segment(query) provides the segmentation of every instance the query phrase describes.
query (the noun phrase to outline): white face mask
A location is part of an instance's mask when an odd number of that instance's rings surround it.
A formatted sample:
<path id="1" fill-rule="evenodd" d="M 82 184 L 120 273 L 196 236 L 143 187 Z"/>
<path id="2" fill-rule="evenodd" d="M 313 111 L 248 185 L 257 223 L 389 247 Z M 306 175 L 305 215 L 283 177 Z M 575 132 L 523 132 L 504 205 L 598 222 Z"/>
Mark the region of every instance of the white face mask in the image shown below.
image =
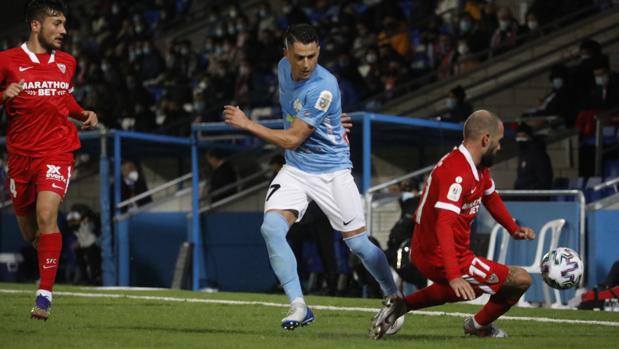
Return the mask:
<path id="1" fill-rule="evenodd" d="M 520 142 L 525 142 L 529 141 L 529 138 L 527 137 L 516 137 L 516 142 L 522 143 Z"/>
<path id="2" fill-rule="evenodd" d="M 458 52 L 460 55 L 464 55 L 468 53 L 469 53 L 469 49 L 467 45 L 463 44 L 465 45 L 458 45 Z"/>
<path id="3" fill-rule="evenodd" d="M 563 79 L 561 78 L 553 78 L 552 83 L 553 87 L 556 89 L 560 89 L 563 85 Z"/>
<path id="4" fill-rule="evenodd" d="M 126 184 L 128 185 L 132 185 L 136 183 L 139 177 L 139 176 L 138 172 L 134 170 L 128 173 L 126 178 L 124 179 Z"/>
<path id="5" fill-rule="evenodd" d="M 499 26 L 502 31 L 504 31 L 508 29 L 510 22 L 506 20 L 499 20 Z"/>
<path id="6" fill-rule="evenodd" d="M 595 76 L 595 81 L 598 86 L 606 86 L 608 83 L 609 78 L 607 74 L 603 74 L 605 75 Z"/>
<path id="7" fill-rule="evenodd" d="M 527 24 L 529 29 L 532 30 L 536 30 L 539 26 L 538 22 L 536 21 L 528 21 Z"/>

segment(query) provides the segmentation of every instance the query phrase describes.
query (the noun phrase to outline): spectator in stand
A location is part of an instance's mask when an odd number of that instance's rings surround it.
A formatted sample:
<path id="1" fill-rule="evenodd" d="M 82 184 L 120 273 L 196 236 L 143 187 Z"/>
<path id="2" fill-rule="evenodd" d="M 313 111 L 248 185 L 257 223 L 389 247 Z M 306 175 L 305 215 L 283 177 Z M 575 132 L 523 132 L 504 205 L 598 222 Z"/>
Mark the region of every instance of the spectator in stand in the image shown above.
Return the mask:
<path id="1" fill-rule="evenodd" d="M 598 56 L 593 63 L 593 72 L 595 83 L 595 87 L 592 91 L 590 96 L 589 105 L 590 109 L 597 109 L 601 111 L 609 111 L 619 107 L 619 73 L 610 70 L 609 60 L 607 56 Z"/>
<path id="2" fill-rule="evenodd" d="M 553 67 L 549 76 L 549 79 L 552 85 L 551 91 L 547 93 L 545 97 L 540 99 L 538 107 L 524 114 L 525 116 L 529 115 L 534 116 L 550 116 L 555 115 L 560 117 L 564 125 L 571 128 L 574 124 L 576 116 L 575 90 L 572 82 L 570 78 L 568 69 L 564 65 L 560 64 Z"/>
<path id="3" fill-rule="evenodd" d="M 122 178 L 121 189 L 121 200 L 124 201 L 148 191 L 148 188 L 143 174 L 139 167 L 132 160 L 124 160 L 121 166 L 121 174 Z M 147 196 L 138 200 L 129 206 L 129 209 L 138 207 L 152 202 L 151 196 Z"/>
<path id="4" fill-rule="evenodd" d="M 225 158 L 222 152 L 218 149 L 213 148 L 207 152 L 207 161 L 211 168 L 204 191 L 204 196 L 208 202 L 214 203 L 231 195 L 235 194 L 237 190 L 236 186 L 230 186 L 237 182 L 237 177 L 236 172 L 230 163 Z M 221 189 L 227 187 L 228 189 L 223 190 Z"/>
<path id="5" fill-rule="evenodd" d="M 495 56 L 505 52 L 515 47 L 517 42 L 519 26 L 517 22 L 513 17 L 511 10 L 507 7 L 501 7 L 497 13 L 498 27 L 495 31 L 490 41 L 491 55 Z"/>
<path id="6" fill-rule="evenodd" d="M 477 59 L 471 51 L 467 42 L 464 38 L 457 41 L 457 49 L 451 51 L 450 55 L 443 61 L 444 66 L 442 71 L 445 72 L 445 77 L 450 76 L 458 75 L 464 73 L 473 69 L 479 65 L 479 61 Z"/>
<path id="7" fill-rule="evenodd" d="M 469 48 L 469 50 L 472 54 L 476 54 L 488 49 L 489 45 L 490 37 L 487 33 L 483 31 L 479 23 L 471 17 L 468 13 L 464 13 L 459 20 L 458 36 L 459 40 L 465 40 Z"/>
<path id="8" fill-rule="evenodd" d="M 455 122 L 463 122 L 473 111 L 473 107 L 466 99 L 466 94 L 462 86 L 458 85 L 449 91 L 446 101 L 447 112 L 444 117 L 445 120 Z"/>
<path id="9" fill-rule="evenodd" d="M 88 206 L 81 204 L 73 204 L 67 216 L 67 223 L 68 227 L 73 233 L 76 236 L 77 240 L 72 247 L 75 253 L 80 272 L 80 276 L 83 283 L 90 285 L 101 285 L 101 250 L 97 244 L 97 240 L 100 233 L 98 226 L 98 217 Z"/>
<path id="10" fill-rule="evenodd" d="M 550 159 L 546 151 L 546 146 L 544 141 L 534 136 L 533 132 L 531 127 L 525 123 L 522 123 L 517 127 L 516 138 L 519 148 L 517 175 L 514 188 L 518 190 L 537 190 L 552 189 L 553 171 Z"/>
<path id="11" fill-rule="evenodd" d="M 601 49 L 601 45 L 597 41 L 590 39 L 584 39 L 580 44 L 578 53 L 579 61 L 575 66 L 571 68 L 571 74 L 576 88 L 577 100 L 581 102 L 578 109 L 583 109 L 588 107 L 586 104 L 590 96 L 591 90 L 593 90 L 595 86 L 595 81 L 593 71 L 593 67 L 594 63 L 599 56 L 604 56 Z"/>
<path id="12" fill-rule="evenodd" d="M 383 23 L 383 28 L 378 37 L 378 45 L 381 46 L 387 45 L 391 46 L 396 53 L 405 58 L 409 58 L 411 51 L 411 45 L 409 36 L 406 30 L 404 23 L 398 21 L 394 18 L 389 16 L 384 18 Z"/>
<path id="13" fill-rule="evenodd" d="M 544 34 L 540 28 L 540 23 L 535 13 L 529 11 L 526 16 L 525 24 L 521 26 L 520 31 L 521 41 L 528 41 L 533 40 L 542 36 Z"/>

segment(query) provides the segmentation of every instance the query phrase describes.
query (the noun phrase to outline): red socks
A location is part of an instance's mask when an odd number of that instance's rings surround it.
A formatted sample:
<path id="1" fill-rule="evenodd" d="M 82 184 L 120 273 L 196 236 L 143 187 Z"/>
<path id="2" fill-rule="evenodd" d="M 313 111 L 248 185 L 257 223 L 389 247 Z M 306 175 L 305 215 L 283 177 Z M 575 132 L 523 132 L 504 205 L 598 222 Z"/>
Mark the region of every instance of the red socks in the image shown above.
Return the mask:
<path id="1" fill-rule="evenodd" d="M 441 305 L 448 302 L 454 302 L 462 300 L 457 297 L 452 289 L 448 285 L 444 285 L 435 283 L 431 285 L 413 293 L 405 297 L 405 300 L 408 306 L 409 310 L 415 310 L 433 306 Z"/>
<path id="2" fill-rule="evenodd" d="M 41 234 L 39 238 L 37 251 L 40 277 L 39 289 L 47 290 L 51 292 L 54 284 L 59 262 L 60 255 L 62 248 L 62 237 L 60 233 L 56 232 L 57 233 Z"/>
<path id="3" fill-rule="evenodd" d="M 509 299 L 502 295 L 496 294 L 491 296 L 488 303 L 474 316 L 475 321 L 481 326 L 485 326 L 489 324 L 498 318 L 509 310 L 513 305 L 517 303 L 519 298 Z"/>

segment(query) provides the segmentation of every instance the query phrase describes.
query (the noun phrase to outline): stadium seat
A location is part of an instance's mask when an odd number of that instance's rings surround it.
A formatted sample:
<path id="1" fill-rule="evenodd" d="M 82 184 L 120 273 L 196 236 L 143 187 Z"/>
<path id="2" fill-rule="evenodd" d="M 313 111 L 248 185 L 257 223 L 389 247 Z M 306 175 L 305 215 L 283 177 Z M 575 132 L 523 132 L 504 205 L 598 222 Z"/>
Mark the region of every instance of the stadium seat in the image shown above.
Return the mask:
<path id="1" fill-rule="evenodd" d="M 549 250 L 551 250 L 558 247 L 559 239 L 563 228 L 566 223 L 565 219 L 556 219 L 546 223 L 541 229 L 537 239 L 537 246 L 535 256 L 532 264 L 522 267 L 531 274 L 541 274 L 541 270 L 540 265 L 542 257 L 544 253 L 544 244 L 546 235 L 550 232 L 551 234 Z M 559 290 L 554 289 L 554 302 L 551 303 L 550 290 L 549 286 L 543 283 L 544 299 L 545 305 L 554 308 L 563 308 L 560 295 Z M 519 306 L 527 306 L 530 304 L 522 296 L 518 303 Z"/>

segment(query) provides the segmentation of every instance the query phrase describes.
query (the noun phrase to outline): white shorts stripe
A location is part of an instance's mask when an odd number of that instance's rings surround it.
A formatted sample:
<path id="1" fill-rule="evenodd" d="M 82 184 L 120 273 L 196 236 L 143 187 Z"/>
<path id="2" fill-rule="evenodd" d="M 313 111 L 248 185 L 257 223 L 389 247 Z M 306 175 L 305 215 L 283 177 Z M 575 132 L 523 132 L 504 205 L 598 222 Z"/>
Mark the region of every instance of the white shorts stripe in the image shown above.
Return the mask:
<path id="1" fill-rule="evenodd" d="M 445 209 L 457 213 L 455 214 L 460 214 L 461 210 L 460 208 L 455 205 L 448 203 L 437 201 L 435 205 L 435 208 Z"/>

